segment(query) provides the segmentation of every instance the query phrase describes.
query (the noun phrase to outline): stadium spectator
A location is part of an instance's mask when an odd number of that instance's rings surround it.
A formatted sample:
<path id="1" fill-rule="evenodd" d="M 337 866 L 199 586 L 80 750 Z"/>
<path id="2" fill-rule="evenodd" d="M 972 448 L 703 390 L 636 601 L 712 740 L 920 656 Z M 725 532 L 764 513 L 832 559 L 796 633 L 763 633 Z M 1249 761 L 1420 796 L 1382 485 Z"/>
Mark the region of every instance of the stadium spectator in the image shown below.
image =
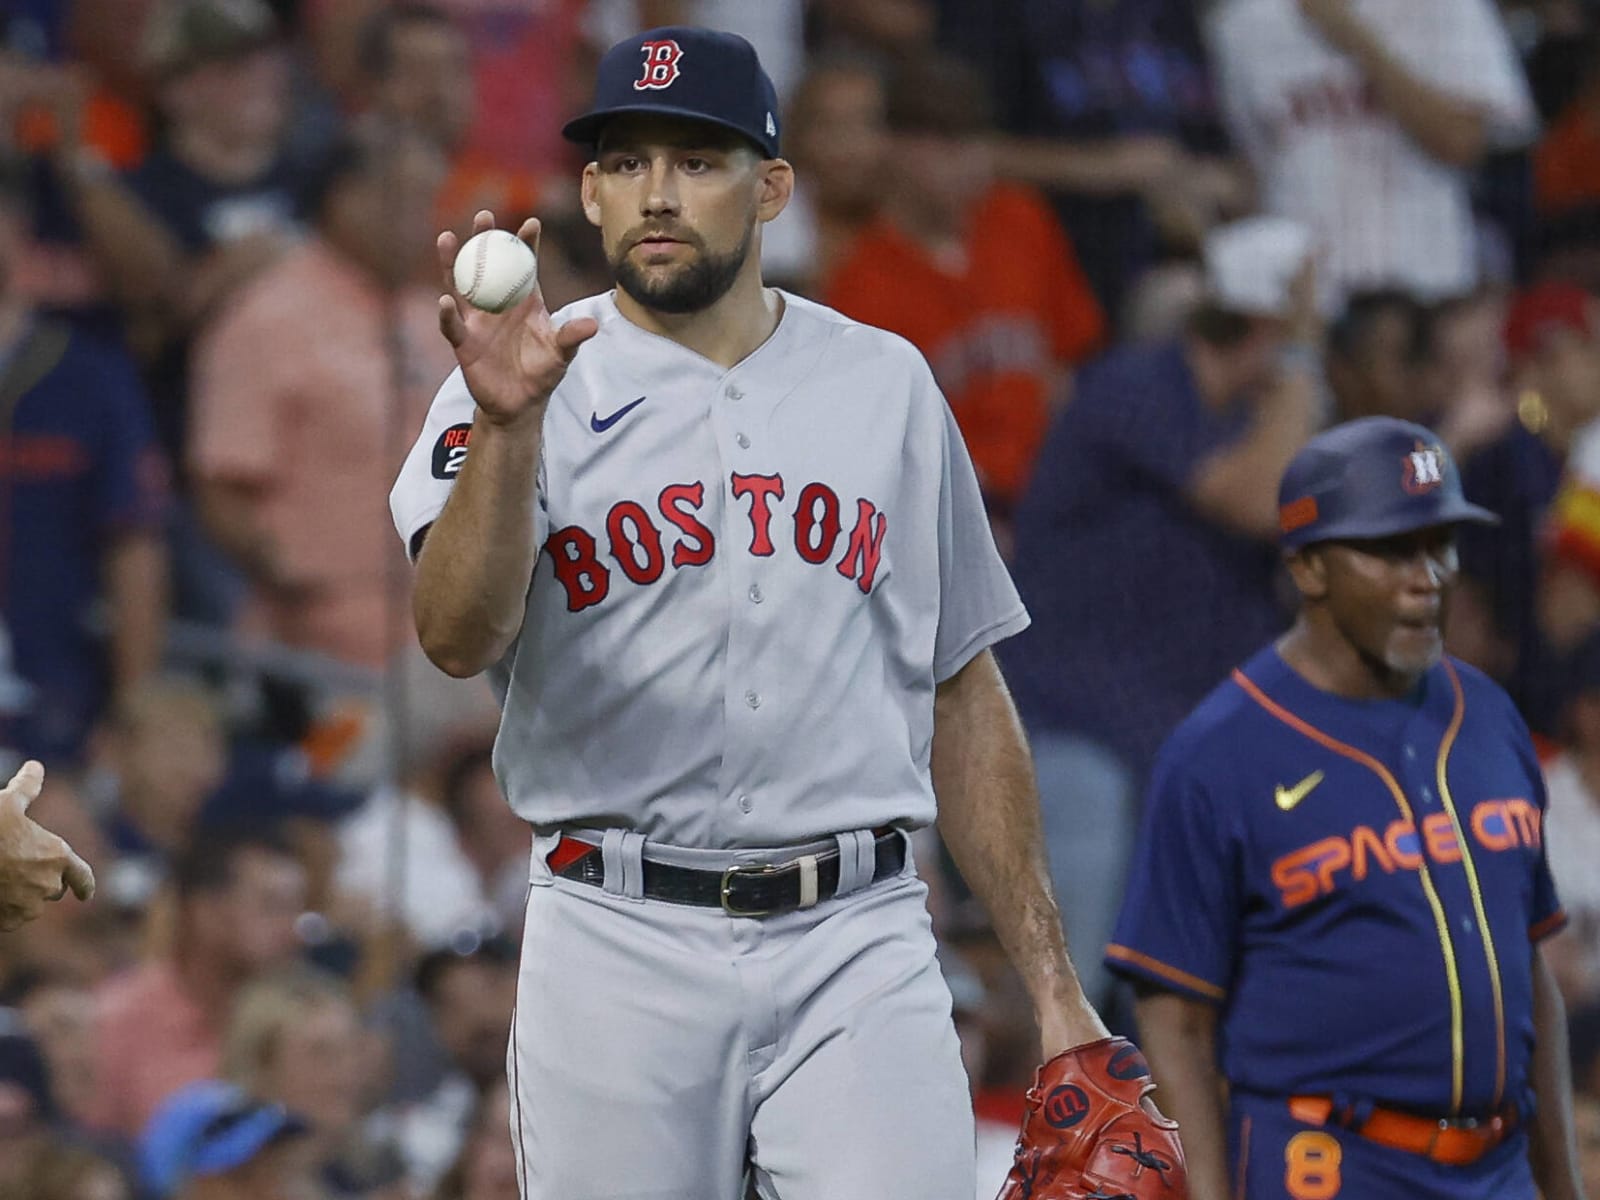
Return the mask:
<path id="1" fill-rule="evenodd" d="M 1157 346 L 1116 350 L 1082 372 L 1073 400 L 1055 418 L 1018 517 L 1014 577 L 1034 619 L 1030 628 L 1001 646 L 1000 655 L 1031 738 L 1050 864 L 1087 994 L 1095 996 L 1108 982 L 1087 948 L 1104 945 L 1112 928 L 1133 833 L 1137 790 L 1160 742 L 1186 711 L 1255 645 L 1282 628 L 1286 617 L 1275 596 L 1276 481 L 1283 466 L 1320 423 L 1320 325 L 1311 293 L 1313 276 L 1305 230 L 1275 217 L 1222 226 L 1207 242 L 1208 295 L 1182 339 Z"/>
<path id="2" fill-rule="evenodd" d="M 241 622 L 245 629 L 349 663 L 381 668 L 396 650 L 406 623 L 391 620 L 391 604 L 405 605 L 403 575 L 396 575 L 385 493 L 436 385 L 454 361 L 437 328 L 436 285 L 431 277 L 433 218 L 444 163 L 433 146 L 414 134 L 352 138 L 336 147 L 319 183 L 313 236 L 256 279 L 200 338 L 195 355 L 194 427 L 189 460 L 200 514 L 213 539 L 243 568 L 252 589 Z"/>
<path id="3" fill-rule="evenodd" d="M 1545 821 L 1545 847 L 1563 906 L 1569 918 L 1567 927 L 1549 941 L 1547 952 L 1568 1009 L 1575 1017 L 1587 1010 L 1600 1011 L 1600 870 L 1595 869 L 1600 862 L 1600 640 L 1592 636 L 1573 657 L 1565 677 L 1567 700 L 1563 715 L 1562 752 L 1544 766 L 1549 805 Z"/>
<path id="4" fill-rule="evenodd" d="M 258 1101 L 232 1085 L 205 1079 L 177 1090 L 159 1106 L 138 1140 L 143 1184 L 159 1200 L 272 1200 L 315 1195 L 315 1175 L 305 1123 L 279 1105 Z"/>
<path id="5" fill-rule="evenodd" d="M 1415 0 L 1402 4 L 1358 5 L 1349 0 L 1222 0 L 1210 14 L 1210 42 L 1229 131 L 1257 170 L 1265 211 L 1298 220 L 1312 229 L 1327 254 L 1323 301 L 1330 312 L 1353 290 L 1398 286 L 1429 302 L 1468 294 L 1480 280 L 1477 242 L 1469 195 L 1469 173 L 1490 150 L 1523 145 L 1535 131 L 1535 113 L 1519 63 L 1492 0 Z"/>
<path id="6" fill-rule="evenodd" d="M 437 224 L 469 237 L 475 212 L 488 208 L 512 226 L 536 212 L 548 218 L 551 206 L 541 177 L 518 161 L 489 157 L 467 144 L 475 119 L 471 45 L 462 25 L 440 5 L 406 0 L 374 11 L 361 33 L 360 59 L 370 117 L 381 123 L 417 132 L 434 143 L 451 164 L 439 196 Z"/>
<path id="7" fill-rule="evenodd" d="M 123 1167 L 111 1159 L 73 1141 L 57 1138 L 42 1145 L 21 1177 L 16 1195 L 27 1200 L 136 1200 L 131 1180 Z"/>
<path id="8" fill-rule="evenodd" d="M 511 1015 L 517 986 L 517 946 L 501 939 L 467 943 L 463 950 L 443 949 L 425 954 L 417 966 L 415 984 L 431 1015 L 435 1031 L 450 1060 L 449 1072 L 429 1095 L 390 1114 L 413 1191 L 424 1196 L 436 1189 L 466 1144 L 481 1098 L 504 1086 Z"/>
<path id="9" fill-rule="evenodd" d="M 1353 293 L 1329 328 L 1326 349 L 1326 371 L 1337 417 L 1343 421 L 1371 415 L 1383 415 L 1423 421 L 1418 384 L 1419 363 L 1425 351 L 1424 312 L 1410 294 L 1398 289 L 1378 289 Z"/>
<path id="10" fill-rule="evenodd" d="M 1211 83 L 1195 5 L 1188 0 L 995 0 L 941 5 L 941 41 L 984 69 L 992 83 L 1002 135 L 994 144 L 998 173 L 1049 192 L 1096 294 L 1108 312 L 1121 315 L 1133 284 L 1170 249 L 1191 252 L 1210 225 L 1248 214 L 1253 197 L 1247 173 L 1231 155 Z"/>
<path id="11" fill-rule="evenodd" d="M 508 806 L 494 773 L 490 747 L 471 747 L 451 756 L 443 767 L 442 806 L 452 821 L 460 851 L 476 870 L 480 887 L 502 930 L 520 931 L 527 894 L 531 833 L 529 825 Z"/>
<path id="12" fill-rule="evenodd" d="M 375 1094 L 375 1079 L 381 1060 L 379 1041 L 362 1028 L 359 1010 L 349 989 L 335 977 L 300 968 L 265 977 L 247 986 L 236 1003 L 223 1042 L 221 1075 L 255 1100 L 278 1104 L 306 1124 L 306 1155 L 316 1164 L 323 1189 L 330 1200 L 371 1196 L 381 1186 L 395 1182 L 399 1159 L 363 1135 L 361 1122 Z"/>
<path id="13" fill-rule="evenodd" d="M 518 1174 L 515 1143 L 504 1134 L 511 1121 L 509 1088 L 502 1082 L 490 1087 L 481 1098 L 467 1138 L 457 1159 L 433 1193 L 432 1200 L 509 1200 L 518 1195 Z"/>
<path id="14" fill-rule="evenodd" d="M 72 182 L 78 216 L 112 288 L 129 312 L 131 338 L 149 364 L 148 374 L 162 444 L 174 462 L 182 463 L 186 423 L 188 337 L 235 288 L 285 251 L 293 240 L 302 181 L 282 148 L 289 101 L 286 47 L 265 0 L 173 0 L 154 6 L 143 46 L 160 113 L 161 138 L 140 165 L 119 181 L 88 157 L 78 160 Z"/>
<path id="15" fill-rule="evenodd" d="M 1554 282 L 1535 285 L 1513 300 L 1503 333 L 1518 417 L 1501 436 L 1462 462 L 1463 486 L 1469 498 L 1502 516 L 1500 528 L 1464 530 L 1459 544 L 1462 573 L 1468 597 L 1486 607 L 1493 634 L 1500 643 L 1497 674 L 1536 733 L 1555 734 L 1560 700 L 1556 656 L 1540 628 L 1537 599 L 1548 539 L 1551 535 L 1581 562 L 1579 526 L 1559 516 L 1552 527 L 1551 512 L 1565 469 L 1586 428 L 1600 413 L 1600 303 L 1576 286 Z M 1557 636 L 1561 643 L 1580 637 L 1586 611 L 1582 573 L 1571 579 L 1571 592 L 1578 600 L 1579 631 Z M 1552 600 L 1566 588 L 1552 578 Z M 1551 613 L 1558 626 L 1563 623 L 1560 604 Z"/>
<path id="16" fill-rule="evenodd" d="M 812 296 L 840 262 L 863 227 L 875 215 L 883 194 L 889 145 L 885 119 L 885 87 L 880 71 L 868 60 L 849 57 L 823 57 L 815 61 L 799 83 L 790 102 L 784 134 L 785 154 L 796 165 L 796 189 L 785 211 L 763 230 L 763 273 L 784 286 Z"/>
<path id="17" fill-rule="evenodd" d="M 1103 314 L 1077 266 L 1076 255 L 1045 200 L 1031 189 L 995 181 L 984 141 L 990 127 L 984 83 L 973 69 L 954 59 L 925 54 L 901 66 L 890 83 L 886 107 L 894 170 L 886 177 L 882 215 L 861 232 L 822 286 L 823 300 L 850 317 L 900 333 L 925 354 L 966 439 L 993 517 L 1006 518 L 1026 484 L 1055 399 L 1066 390 L 1070 369 L 1098 348 L 1106 329 Z"/>
<path id="18" fill-rule="evenodd" d="M 32 1038 L 46 1062 L 56 1108 L 65 1121 L 80 1128 L 86 1127 L 98 1086 L 99 1066 L 94 1054 L 95 1003 L 92 988 L 64 973 L 31 972 L 8 988 L 6 1002 L 16 1011 L 28 1036 Z"/>
<path id="19" fill-rule="evenodd" d="M 470 46 L 474 118 L 464 148 L 471 160 L 529 171 L 543 179 L 568 162 L 567 149 L 558 134 L 563 119 L 580 108 L 594 59 L 586 52 L 582 26 L 586 0 L 433 0 L 464 32 Z M 324 77 L 338 90 L 360 94 L 362 31 L 387 0 L 302 0 L 300 7 L 308 38 L 319 48 Z"/>
<path id="20" fill-rule="evenodd" d="M 23 1182 L 39 1157 L 49 1146 L 49 1129 L 56 1116 L 47 1065 L 37 1045 L 16 1027 L 10 1012 L 0 1011 L 0 1069 L 0 1195 L 21 1197 Z"/>
<path id="21" fill-rule="evenodd" d="M 61 768 L 81 759 L 86 738 L 112 696 L 135 686 L 157 663 L 164 638 L 167 556 L 159 533 L 168 501 L 165 463 L 154 441 L 144 392 L 127 357 L 61 322 L 38 318 L 16 287 L 11 271 L 24 238 L 27 218 L 24 182 L 10 169 L 0 171 L 0 403 L 8 416 L 0 443 L 0 508 L 6 526 L 0 542 L 0 618 L 9 633 L 15 669 L 30 688 L 28 711 L 0 720 L 0 743 Z"/>
<path id="22" fill-rule="evenodd" d="M 174 868 L 175 915 L 171 949 L 103 985 L 97 998 L 96 1049 L 102 1081 L 92 1107 L 91 1122 L 96 1129 L 129 1137 L 137 1135 L 165 1098 L 184 1084 L 215 1077 L 219 1068 L 223 1033 L 235 999 L 252 977 L 290 963 L 299 949 L 294 925 L 304 906 L 305 872 L 281 836 L 265 830 L 246 833 L 214 833 L 195 838 Z"/>
<path id="23" fill-rule="evenodd" d="M 127 900 L 149 893 L 164 879 L 170 862 L 192 838 L 202 806 L 223 780 L 227 762 L 226 732 L 217 698 L 196 682 L 175 678 L 153 679 L 126 693 L 113 708 L 106 726 L 104 766 L 115 789 L 114 806 L 107 816 L 107 835 L 118 856 L 116 872 L 123 877 L 122 894 Z"/>

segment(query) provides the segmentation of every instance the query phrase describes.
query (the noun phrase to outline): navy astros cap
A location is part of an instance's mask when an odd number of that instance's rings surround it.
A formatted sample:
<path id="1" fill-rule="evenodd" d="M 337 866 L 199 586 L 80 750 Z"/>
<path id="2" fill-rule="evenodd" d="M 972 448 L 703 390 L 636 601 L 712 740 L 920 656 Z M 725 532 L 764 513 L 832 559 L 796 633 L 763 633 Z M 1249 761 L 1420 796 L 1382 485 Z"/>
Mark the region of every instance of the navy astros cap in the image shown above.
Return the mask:
<path id="1" fill-rule="evenodd" d="M 1498 525 L 1495 514 L 1464 499 L 1458 468 L 1435 434 L 1421 425 L 1387 417 L 1368 417 L 1338 425 L 1312 438 L 1286 468 L 1279 489 L 1280 544 L 1291 550 L 1319 541 L 1382 538 L 1434 526 L 1467 522 Z"/>
<path id="2" fill-rule="evenodd" d="M 751 44 L 735 34 L 690 27 L 661 27 L 641 33 L 612 47 L 599 63 L 594 104 L 590 111 L 567 124 L 561 132 L 566 139 L 589 146 L 597 145 L 602 126 L 612 117 L 636 113 L 659 114 L 706 121 L 746 136 L 770 158 L 779 157 L 778 104 L 774 87 Z"/>

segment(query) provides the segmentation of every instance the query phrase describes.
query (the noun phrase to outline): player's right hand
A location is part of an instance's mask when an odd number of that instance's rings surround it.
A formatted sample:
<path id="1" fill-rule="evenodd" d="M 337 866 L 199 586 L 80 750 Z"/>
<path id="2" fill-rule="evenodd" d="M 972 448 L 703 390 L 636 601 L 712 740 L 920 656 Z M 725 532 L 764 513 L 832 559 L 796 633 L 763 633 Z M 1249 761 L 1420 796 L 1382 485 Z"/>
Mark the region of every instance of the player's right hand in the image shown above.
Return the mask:
<path id="1" fill-rule="evenodd" d="M 539 418 L 580 345 L 598 332 L 598 323 L 591 318 L 579 318 L 554 328 L 537 282 L 528 298 L 499 314 L 480 310 L 467 303 L 454 288 L 453 264 L 461 243 L 452 232 L 444 232 L 437 239 L 438 260 L 446 291 L 439 303 L 440 329 L 454 349 L 469 389 L 485 421 L 508 426 Z M 517 233 L 537 253 L 541 226 L 537 219 L 528 219 Z M 474 219 L 473 235 L 496 227 L 492 212 L 480 211 Z"/>
<path id="2" fill-rule="evenodd" d="M 72 850 L 65 840 L 41 827 L 27 815 L 28 808 L 40 793 L 45 775 L 41 763 L 31 760 L 23 764 L 0 794 L 0 929 L 11 930 L 39 916 L 45 903 L 60 899 L 69 889 L 81 900 L 89 899 L 96 889 L 93 874 L 87 863 Z"/>

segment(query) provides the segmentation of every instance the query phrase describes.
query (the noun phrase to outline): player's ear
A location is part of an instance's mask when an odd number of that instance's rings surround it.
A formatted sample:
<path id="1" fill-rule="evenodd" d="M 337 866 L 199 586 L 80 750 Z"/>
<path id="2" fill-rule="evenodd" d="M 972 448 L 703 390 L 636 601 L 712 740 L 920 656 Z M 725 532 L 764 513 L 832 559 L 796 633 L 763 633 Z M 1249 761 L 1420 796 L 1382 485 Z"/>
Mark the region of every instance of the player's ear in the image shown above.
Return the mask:
<path id="1" fill-rule="evenodd" d="M 1285 560 L 1290 576 L 1303 599 L 1310 600 L 1321 600 L 1327 595 L 1327 560 L 1320 547 L 1313 545 L 1288 553 Z"/>
<path id="2" fill-rule="evenodd" d="M 758 168 L 757 216 L 763 222 L 772 221 L 787 205 L 794 190 L 794 173 L 791 164 L 786 160 L 780 158 L 762 160 Z"/>
<path id="3" fill-rule="evenodd" d="M 597 185 L 599 174 L 598 163 L 591 161 L 583 169 L 580 186 L 581 203 L 585 216 L 591 224 L 597 227 L 601 225 L 600 208 L 597 197 Z"/>

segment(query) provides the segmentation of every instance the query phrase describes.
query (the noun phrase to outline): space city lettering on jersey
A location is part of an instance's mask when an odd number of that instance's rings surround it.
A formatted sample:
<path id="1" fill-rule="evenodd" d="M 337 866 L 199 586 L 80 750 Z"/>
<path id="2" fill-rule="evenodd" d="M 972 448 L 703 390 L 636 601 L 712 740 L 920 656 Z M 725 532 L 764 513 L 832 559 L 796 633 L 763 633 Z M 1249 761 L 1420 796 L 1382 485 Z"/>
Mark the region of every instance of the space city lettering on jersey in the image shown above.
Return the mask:
<path id="1" fill-rule="evenodd" d="M 1435 812 L 1422 819 L 1420 832 L 1410 821 L 1397 819 L 1381 831 L 1365 824 L 1357 826 L 1348 836 L 1327 836 L 1278 858 L 1271 865 L 1271 877 L 1286 910 L 1333 893 L 1346 884 L 1360 883 L 1377 870 L 1388 876 L 1400 871 L 1420 871 L 1424 858 L 1440 866 L 1460 862 L 1464 854 L 1450 813 Z M 1468 836 L 1486 851 L 1501 852 L 1522 848 L 1537 849 L 1542 843 L 1542 814 L 1536 805 L 1523 798 L 1482 800 L 1472 808 L 1467 824 Z"/>
<path id="2" fill-rule="evenodd" d="M 667 485 L 649 506 L 637 500 L 620 500 L 608 510 L 601 530 L 593 531 L 574 524 L 551 532 L 543 546 L 566 593 L 568 611 L 578 612 L 603 602 L 610 593 L 614 569 L 636 585 L 653 585 L 668 571 L 707 565 L 717 552 L 717 538 L 698 515 L 706 500 L 706 484 L 699 481 Z M 765 558 L 791 551 L 808 564 L 831 569 L 869 595 L 878 576 L 889 518 L 874 502 L 859 497 L 851 513 L 836 491 L 822 482 L 808 482 L 797 491 L 791 508 L 783 506 L 790 493 L 782 476 L 732 473 L 729 482 L 732 498 L 743 506 L 748 518 L 748 538 L 741 538 L 741 548 L 754 557 Z"/>

